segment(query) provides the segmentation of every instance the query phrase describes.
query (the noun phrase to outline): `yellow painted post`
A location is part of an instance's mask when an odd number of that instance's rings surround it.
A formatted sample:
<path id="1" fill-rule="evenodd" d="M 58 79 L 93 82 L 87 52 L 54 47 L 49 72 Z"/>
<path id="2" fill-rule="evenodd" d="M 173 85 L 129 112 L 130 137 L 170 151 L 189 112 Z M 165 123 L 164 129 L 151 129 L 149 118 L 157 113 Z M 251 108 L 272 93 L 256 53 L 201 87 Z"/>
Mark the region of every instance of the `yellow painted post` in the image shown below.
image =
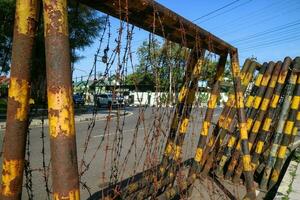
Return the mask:
<path id="1" fill-rule="evenodd" d="M 38 0 L 16 0 L 16 8 L 14 30 L 12 53 L 12 61 L 10 78 L 8 100 L 7 115 L 6 130 L 4 140 L 2 171 L 1 199 L 22 199 L 22 189 L 23 179 L 24 163 L 25 149 L 28 126 L 28 118 L 30 91 L 30 69 L 32 58 L 32 50 L 36 31 L 38 14 Z"/>
<path id="2" fill-rule="evenodd" d="M 74 117 L 74 109 L 72 95 L 71 67 L 70 62 L 70 56 L 68 30 L 67 9 L 67 0 L 43 0 L 44 18 L 44 30 L 46 53 L 47 79 L 48 110 L 49 126 L 50 142 L 52 166 L 53 196 L 53 199 L 58 200 L 68 199 L 71 200 L 76 200 L 80 199 L 79 188 L 79 181 L 77 160 L 76 143 Z"/>

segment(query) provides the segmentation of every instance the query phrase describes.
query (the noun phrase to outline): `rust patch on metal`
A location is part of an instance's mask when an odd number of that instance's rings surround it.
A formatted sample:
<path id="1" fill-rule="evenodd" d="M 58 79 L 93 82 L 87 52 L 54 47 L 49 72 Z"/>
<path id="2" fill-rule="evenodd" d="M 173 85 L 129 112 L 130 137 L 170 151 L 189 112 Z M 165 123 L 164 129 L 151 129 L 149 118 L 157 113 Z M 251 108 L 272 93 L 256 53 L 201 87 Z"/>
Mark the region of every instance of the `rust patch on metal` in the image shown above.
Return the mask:
<path id="1" fill-rule="evenodd" d="M 44 16 L 44 21 L 45 35 L 51 34 L 55 34 L 60 33 L 64 35 L 68 35 L 68 29 L 66 25 L 68 23 L 67 18 L 67 1 L 58 1 L 48 0 L 44 0 L 44 11 L 45 9 Z"/>
<path id="2" fill-rule="evenodd" d="M 18 179 L 22 179 L 22 173 L 24 164 L 23 160 L 6 160 L 6 158 L 3 162 L 2 179 L 2 186 L 1 191 L 2 195 L 7 196 L 7 197 L 12 196 L 21 191 L 21 185 L 15 184 L 21 181 L 21 180 Z"/>
<path id="3" fill-rule="evenodd" d="M 48 102 L 49 116 L 50 132 L 50 136 L 55 138 L 59 136 L 60 134 L 65 136 L 68 137 L 74 136 L 75 132 L 74 119 L 74 115 L 72 99 L 72 93 L 70 89 L 67 89 L 63 87 L 59 87 L 61 88 L 52 88 L 48 90 Z"/>
<path id="4" fill-rule="evenodd" d="M 15 115 L 15 119 L 19 120 L 20 121 L 24 121 L 27 119 L 29 94 L 29 84 L 27 80 L 24 80 L 13 77 L 11 77 L 10 81 L 9 96 L 13 101 L 17 102 L 18 106 Z"/>

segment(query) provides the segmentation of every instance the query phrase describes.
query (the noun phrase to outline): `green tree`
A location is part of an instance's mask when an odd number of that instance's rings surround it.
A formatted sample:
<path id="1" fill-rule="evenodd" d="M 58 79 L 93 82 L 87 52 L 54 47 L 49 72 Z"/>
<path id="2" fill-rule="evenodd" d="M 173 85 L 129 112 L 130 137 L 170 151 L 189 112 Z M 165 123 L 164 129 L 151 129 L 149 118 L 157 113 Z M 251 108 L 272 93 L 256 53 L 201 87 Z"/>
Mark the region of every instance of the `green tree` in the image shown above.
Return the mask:
<path id="1" fill-rule="evenodd" d="M 13 29 L 14 15 L 15 1 L 11 0 L 0 0 L 0 52 L 0 76 L 2 73 L 6 74 L 8 73 L 10 68 L 9 69 L 11 54 L 11 49 L 12 41 Z"/>
<path id="2" fill-rule="evenodd" d="M 166 42 L 162 44 L 157 40 L 150 41 L 144 41 L 137 51 L 138 58 L 140 63 L 135 67 L 136 71 L 126 77 L 126 84 L 143 85 L 155 85 L 159 91 L 168 91 L 171 85 L 172 91 L 177 91 L 179 87 L 182 83 L 183 74 L 185 63 L 186 57 L 185 53 L 186 49 L 184 49 L 178 45 L 170 42 Z"/>
<path id="3" fill-rule="evenodd" d="M 69 28 L 70 50 L 71 62 L 73 63 L 77 61 L 81 58 L 76 50 L 82 50 L 92 44 L 104 25 L 105 18 L 95 11 L 75 1 L 68 1 L 68 14 Z M 0 61 L 1 66 L 0 73 L 7 73 L 9 70 L 11 55 L 11 47 L 13 32 L 13 26 L 15 6 L 15 0 L 0 0 L 0 21 L 3 22 L 0 26 Z M 32 88 L 32 96 L 39 101 L 44 101 L 46 84 L 45 82 L 46 78 L 45 61 L 45 52 L 43 28 L 43 18 L 41 14 L 40 16 L 35 45 L 33 51 L 33 58 L 31 71 L 33 79 Z"/>

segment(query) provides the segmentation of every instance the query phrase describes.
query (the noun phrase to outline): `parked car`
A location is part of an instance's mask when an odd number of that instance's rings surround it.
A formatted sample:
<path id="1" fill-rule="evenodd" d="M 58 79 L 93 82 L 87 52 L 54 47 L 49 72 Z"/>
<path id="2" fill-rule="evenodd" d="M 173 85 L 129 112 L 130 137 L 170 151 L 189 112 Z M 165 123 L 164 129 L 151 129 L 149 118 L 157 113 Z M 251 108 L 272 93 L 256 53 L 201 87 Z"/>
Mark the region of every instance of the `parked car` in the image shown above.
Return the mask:
<path id="1" fill-rule="evenodd" d="M 83 96 L 79 94 L 75 94 L 74 96 L 73 94 L 73 99 L 74 105 L 84 105 L 84 100 Z"/>
<path id="2" fill-rule="evenodd" d="M 102 94 L 98 95 L 96 99 L 97 105 L 99 107 L 108 107 L 112 106 L 113 107 L 120 106 L 124 106 L 124 98 L 122 96 L 118 96 L 107 93 Z"/>
<path id="3" fill-rule="evenodd" d="M 97 106 L 100 107 L 104 107 L 102 106 L 109 107 L 112 105 L 112 95 L 110 94 L 99 94 L 101 95 L 97 95 L 96 100 Z"/>

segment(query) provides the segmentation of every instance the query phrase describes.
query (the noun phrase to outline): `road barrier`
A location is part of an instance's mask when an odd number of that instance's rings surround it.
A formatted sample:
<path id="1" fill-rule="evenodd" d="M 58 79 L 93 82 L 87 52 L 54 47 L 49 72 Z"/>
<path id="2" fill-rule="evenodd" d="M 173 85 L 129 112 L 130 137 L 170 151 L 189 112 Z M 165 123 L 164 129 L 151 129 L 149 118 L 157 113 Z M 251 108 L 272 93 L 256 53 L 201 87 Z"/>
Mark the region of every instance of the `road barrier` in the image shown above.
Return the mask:
<path id="1" fill-rule="evenodd" d="M 278 182 L 281 169 L 289 153 L 288 149 L 292 144 L 298 132 L 300 117 L 299 105 L 300 101 L 300 57 L 293 59 L 288 57 L 281 61 L 260 64 L 248 58 L 240 71 L 238 50 L 234 47 L 152 0 L 119 1 L 115 0 L 78 0 L 82 3 L 158 35 L 189 49 L 189 55 L 183 83 L 179 93 L 162 157 L 160 164 L 121 182 L 112 184 L 101 191 L 92 195 L 90 199 L 144 199 L 148 198 L 169 199 L 179 199 L 182 195 L 189 196 L 193 193 L 193 185 L 197 179 L 201 180 L 212 177 L 228 197 L 232 199 L 237 198 L 221 184 L 224 178 L 237 183 L 243 182 L 247 191 L 243 199 L 256 199 L 255 181 L 260 183 L 260 189 L 269 191 Z M 69 47 L 66 0 L 43 0 L 43 9 L 39 9 L 38 1 L 16 0 L 16 17 L 13 47 L 12 67 L 8 102 L 7 123 L 4 145 L 1 194 L 2 199 L 21 199 L 26 137 L 28 126 L 29 92 L 31 80 L 29 76 L 31 55 L 39 10 L 43 10 L 47 73 L 47 85 L 49 128 L 53 191 L 53 199 L 80 199 L 80 177 L 78 171 L 76 142 Z M 195 98 L 201 74 L 201 68 L 206 65 L 207 60 L 205 56 L 208 52 L 212 52 L 219 56 L 216 73 L 214 77 L 194 157 L 187 162 L 183 160 L 183 146 L 191 120 L 191 113 L 195 105 Z M 228 93 L 228 99 L 216 123 L 212 123 L 220 91 L 220 84 L 229 55 L 233 82 L 233 87 Z M 188 168 L 185 177 L 178 180 L 182 168 Z"/>

